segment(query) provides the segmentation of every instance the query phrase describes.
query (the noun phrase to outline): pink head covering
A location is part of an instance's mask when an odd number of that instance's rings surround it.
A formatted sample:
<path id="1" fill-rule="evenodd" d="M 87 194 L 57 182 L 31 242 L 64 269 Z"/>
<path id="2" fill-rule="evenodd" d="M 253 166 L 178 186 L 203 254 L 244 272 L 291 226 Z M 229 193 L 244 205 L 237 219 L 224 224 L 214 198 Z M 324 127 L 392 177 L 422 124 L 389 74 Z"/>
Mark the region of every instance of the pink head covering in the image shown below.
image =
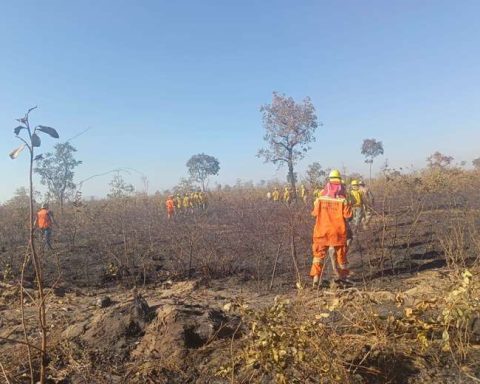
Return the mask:
<path id="1" fill-rule="evenodd" d="M 340 183 L 336 183 L 328 182 L 325 187 L 322 191 L 322 196 L 327 196 L 333 198 L 344 197 L 346 196 L 344 188 L 342 184 Z"/>

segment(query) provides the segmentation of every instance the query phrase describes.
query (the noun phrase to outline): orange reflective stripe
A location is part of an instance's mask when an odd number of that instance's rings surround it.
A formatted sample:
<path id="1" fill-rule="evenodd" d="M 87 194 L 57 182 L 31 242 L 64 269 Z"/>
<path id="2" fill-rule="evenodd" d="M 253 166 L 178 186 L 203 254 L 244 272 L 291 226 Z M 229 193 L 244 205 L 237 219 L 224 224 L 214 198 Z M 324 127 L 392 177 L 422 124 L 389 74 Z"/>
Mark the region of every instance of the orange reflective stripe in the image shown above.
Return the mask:
<path id="1" fill-rule="evenodd" d="M 321 196 L 316 200 L 313 213 L 312 213 L 316 218 L 316 223 L 314 228 L 313 239 L 318 246 L 340 246 L 346 244 L 347 231 L 345 219 L 351 217 L 351 209 L 345 198 L 333 198 L 325 196 Z"/>

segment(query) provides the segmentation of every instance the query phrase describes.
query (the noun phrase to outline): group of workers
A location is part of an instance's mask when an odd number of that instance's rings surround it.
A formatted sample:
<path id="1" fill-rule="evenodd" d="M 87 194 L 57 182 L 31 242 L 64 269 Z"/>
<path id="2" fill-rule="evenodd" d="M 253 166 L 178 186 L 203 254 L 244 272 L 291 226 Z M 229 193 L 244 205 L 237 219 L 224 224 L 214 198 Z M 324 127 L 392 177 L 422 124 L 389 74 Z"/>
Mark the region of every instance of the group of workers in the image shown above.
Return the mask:
<path id="1" fill-rule="evenodd" d="M 321 286 L 327 255 L 331 262 L 338 283 L 350 284 L 348 278 L 350 274 L 347 257 L 353 236 L 353 232 L 357 230 L 362 223 L 365 228 L 371 216 L 371 212 L 374 201 L 371 192 L 361 180 L 351 180 L 351 189 L 348 191 L 338 170 L 332 170 L 329 175 L 328 181 L 323 189 L 319 191 L 318 196 L 315 200 L 312 215 L 316 219 L 313 234 L 312 253 L 313 257 L 310 275 L 313 279 L 313 286 Z"/>
<path id="2" fill-rule="evenodd" d="M 279 202 L 283 201 L 284 203 L 289 204 L 292 202 L 292 191 L 291 187 L 287 186 L 283 189 L 283 193 L 280 193 L 279 188 L 276 186 L 272 192 L 267 192 L 267 200 L 275 202 Z M 299 198 L 305 203 L 307 202 L 307 191 L 304 184 L 301 184 L 300 188 L 297 188 L 296 193 Z"/>
<path id="3" fill-rule="evenodd" d="M 207 197 L 205 193 L 201 191 L 196 191 L 182 194 L 173 195 L 169 195 L 165 203 L 167 215 L 167 219 L 171 219 L 177 214 L 193 214 L 196 209 L 206 210 L 207 206 Z"/>
<path id="4" fill-rule="evenodd" d="M 333 170 L 329 174 L 328 181 L 323 189 L 314 191 L 314 204 L 312 215 L 315 219 L 313 234 L 312 254 L 313 258 L 310 273 L 314 286 L 321 286 L 327 256 L 331 261 L 338 282 L 349 283 L 348 252 L 355 231 L 362 225 L 365 229 L 370 219 L 374 201 L 372 194 L 363 181 L 359 180 L 351 180 L 351 187 L 348 191 L 339 171 Z M 193 213 L 195 208 L 205 210 L 207 206 L 207 198 L 204 192 L 198 191 L 175 195 L 169 195 L 166 204 L 167 218 L 171 219 L 178 213 Z M 52 226 L 55 222 L 53 214 L 49 209 L 48 204 L 43 204 L 36 215 L 34 226 L 40 229 L 44 242 L 44 246 L 53 249 L 51 244 Z M 286 187 L 282 197 L 283 201 L 290 204 L 292 200 L 291 188 Z M 275 202 L 280 201 L 280 191 L 276 188 L 267 197 Z M 298 196 L 306 202 L 307 193 L 303 183 L 298 192 Z"/>

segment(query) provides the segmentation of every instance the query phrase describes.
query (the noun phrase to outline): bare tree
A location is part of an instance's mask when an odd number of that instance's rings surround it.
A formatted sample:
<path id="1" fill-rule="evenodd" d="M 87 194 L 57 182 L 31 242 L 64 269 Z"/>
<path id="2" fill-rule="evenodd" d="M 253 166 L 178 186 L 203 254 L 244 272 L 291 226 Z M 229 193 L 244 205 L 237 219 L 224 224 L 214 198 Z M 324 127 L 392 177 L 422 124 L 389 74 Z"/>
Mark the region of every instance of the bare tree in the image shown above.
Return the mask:
<path id="1" fill-rule="evenodd" d="M 190 178 L 188 178 L 182 177 L 179 181 L 178 183 L 173 189 L 175 193 L 185 193 L 192 190 L 193 188 L 193 180 Z"/>
<path id="2" fill-rule="evenodd" d="M 445 155 L 441 153 L 437 150 L 436 152 L 429 156 L 427 159 L 428 166 L 433 169 L 443 169 L 448 167 L 453 162 L 454 158 L 451 156 Z"/>
<path id="3" fill-rule="evenodd" d="M 314 107 L 309 97 L 304 99 L 302 103 L 296 103 L 294 99 L 274 92 L 272 103 L 263 105 L 260 110 L 263 114 L 263 124 L 266 132 L 264 138 L 267 144 L 266 147 L 259 150 L 257 156 L 264 158 L 264 162 L 271 162 L 280 166 L 287 163 L 288 169 L 288 173 L 287 180 L 291 183 L 293 198 L 296 199 L 296 190 L 295 183 L 296 179 L 294 169 L 295 164 L 304 157 L 305 153 L 311 148 L 309 144 L 315 141 L 314 133 L 318 125 Z"/>
<path id="4" fill-rule="evenodd" d="M 375 157 L 379 156 L 384 154 L 384 150 L 382 142 L 375 139 L 364 139 L 361 149 L 361 154 L 365 156 L 365 163 L 369 164 L 369 177 L 370 183 L 372 178 L 372 165 Z"/>
<path id="5" fill-rule="evenodd" d="M 134 185 L 127 183 L 119 172 L 117 172 L 109 184 L 111 188 L 110 189 L 110 193 L 107 194 L 107 197 L 114 199 L 126 198 L 132 195 L 135 190 Z"/>
<path id="6" fill-rule="evenodd" d="M 44 133 L 54 138 L 60 137 L 55 129 L 47 126 L 38 125 L 34 128 L 30 127 L 29 116 L 30 112 L 37 107 L 33 107 L 28 110 L 24 117 L 16 120 L 21 124 L 14 129 L 15 136 L 24 143 L 20 146 L 9 153 L 9 157 L 15 160 L 26 147 L 29 151 L 30 156 L 29 171 L 29 210 L 30 216 L 29 225 L 30 229 L 29 234 L 29 245 L 30 255 L 33 261 L 33 265 L 35 274 L 38 296 L 37 302 L 41 340 L 40 348 L 34 347 L 40 351 L 40 384 L 46 383 L 46 369 L 48 365 L 47 350 L 47 338 L 48 328 L 46 322 L 46 307 L 44 290 L 42 277 L 41 264 L 36 249 L 34 239 L 34 214 L 33 203 L 34 199 L 33 178 L 33 165 L 35 160 L 39 159 L 41 155 L 35 156 L 35 148 L 41 147 L 41 140 L 39 134 Z M 23 311 L 24 297 L 23 278 L 25 268 L 29 260 L 28 255 L 23 262 L 20 295 L 25 343 L 27 346 L 31 379 L 32 384 L 34 380 L 32 357 L 31 351 L 32 345 L 31 345 L 26 331 Z M 24 137 L 20 136 L 23 131 Z"/>
<path id="7" fill-rule="evenodd" d="M 477 158 L 473 160 L 472 163 L 472 164 L 476 170 L 480 170 L 480 158 Z"/>
<path id="8" fill-rule="evenodd" d="M 195 181 L 200 183 L 204 192 L 208 183 L 208 177 L 212 175 L 218 175 L 220 168 L 219 161 L 215 157 L 203 153 L 194 155 L 187 161 L 186 165 L 191 179 Z"/>
<path id="9" fill-rule="evenodd" d="M 319 162 L 314 162 L 308 166 L 306 173 L 306 178 L 310 186 L 311 189 L 316 188 L 320 186 L 323 182 L 326 175 L 326 171 L 324 170 Z"/>

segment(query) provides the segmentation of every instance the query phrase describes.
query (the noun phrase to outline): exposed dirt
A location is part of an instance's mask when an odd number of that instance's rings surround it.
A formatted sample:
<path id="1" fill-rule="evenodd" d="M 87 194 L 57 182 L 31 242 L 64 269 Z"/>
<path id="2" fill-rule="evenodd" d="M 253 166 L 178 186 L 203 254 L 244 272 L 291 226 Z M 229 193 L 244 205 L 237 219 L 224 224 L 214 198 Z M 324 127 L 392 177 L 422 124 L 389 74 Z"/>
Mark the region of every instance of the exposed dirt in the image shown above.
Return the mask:
<path id="1" fill-rule="evenodd" d="M 233 353 L 248 341 L 249 331 L 240 314 L 232 309 L 236 303 L 246 303 L 253 311 L 271 306 L 276 299 L 288 299 L 297 306 L 305 319 L 319 319 L 333 330 L 347 328 L 346 318 L 364 317 L 386 323 L 396 320 L 407 327 L 415 321 L 427 322 L 441 315 L 435 303 L 442 301 L 452 289 L 451 272 L 445 268 L 447 258 L 439 244 L 442 234 L 449 234 L 453 211 L 410 209 L 393 213 L 375 215 L 368 229 L 357 232 L 349 255 L 355 287 L 343 289 L 333 286 L 316 290 L 309 289 L 308 271 L 311 263 L 310 251 L 312 220 L 307 206 L 293 207 L 260 203 L 225 204 L 219 199 L 207 213 L 179 217 L 173 222 L 160 221 L 152 201 L 144 203 L 140 200 L 120 209 L 89 205 L 78 216 L 78 223 L 58 231 L 55 251 L 42 254 L 48 296 L 47 300 L 49 333 L 49 374 L 51 383 L 230 383 L 231 379 L 218 375 L 220 367 L 231 365 Z M 471 361 L 480 361 L 480 320 L 474 318 L 471 322 L 470 358 L 455 366 L 448 353 L 436 356 L 422 354 L 417 335 L 402 330 L 402 348 L 391 332 L 373 343 L 353 340 L 351 350 L 341 359 L 351 373 L 351 383 L 469 383 L 480 377 L 480 367 Z M 29 372 L 19 301 L 18 274 L 25 248 L 21 239 L 1 249 L 3 267 L 7 261 L 12 268 L 12 279 L 3 268 L 0 276 L 8 283 L 0 284 L 0 360 L 11 383 L 30 383 Z M 27 277 L 24 305 L 28 339 L 38 345 L 37 308 L 32 304 L 34 281 L 30 272 Z M 452 255 L 462 248 L 473 254 L 476 248 L 466 241 L 453 249 Z M 324 318 L 320 315 L 336 300 L 341 303 Z M 367 341 L 370 327 L 360 324 L 359 332 Z M 130 209 L 128 230 L 123 229 L 125 210 Z M 426 307 L 414 318 L 408 315 L 418 306 Z M 462 267 L 468 267 L 468 253 L 462 255 Z M 430 332 L 427 337 L 438 340 L 443 336 Z M 266 375 L 262 382 L 274 382 L 273 375 Z M 292 255 L 292 234 L 295 241 L 295 256 Z M 295 222 L 293 233 L 287 218 Z M 327 270 L 324 277 L 329 280 L 332 271 Z M 303 284 L 296 285 L 298 276 Z"/>
<path id="2" fill-rule="evenodd" d="M 228 361 L 230 342 L 244 337 L 244 329 L 239 317 L 230 311 L 231 303 L 241 300 L 257 310 L 274 302 L 274 294 L 255 292 L 253 283 L 242 283 L 236 278 L 212 281 L 208 287 L 197 281 L 169 282 L 160 286 L 147 288 L 140 291 L 110 289 L 94 291 L 80 290 L 50 292 L 48 300 L 49 325 L 51 324 L 52 365 L 51 381 L 60 383 L 88 383 L 94 378 L 100 382 L 144 382 L 146 376 L 154 382 L 177 383 L 219 383 L 228 382 L 214 375 L 220 365 Z M 402 316 L 407 308 L 412 308 L 418 303 L 434 299 L 449 283 L 448 271 L 432 270 L 414 276 L 392 279 L 387 277 L 377 282 L 379 288 L 359 291 L 375 304 L 379 317 Z M 357 381 L 361 383 L 418 383 L 429 382 L 434 383 L 469 382 L 467 377 L 454 376 L 447 366 L 442 367 L 419 357 L 373 354 L 361 364 L 376 368 L 372 371 L 358 371 Z M 18 289 L 14 286 L 2 284 L 0 298 L 1 328 L 0 337 L 23 341 L 18 306 L 14 300 Z M 302 301 L 306 316 L 316 316 L 332 297 L 354 301 L 351 289 L 296 290 L 292 288 L 281 297 Z M 27 382 L 26 366 L 14 360 L 26 348 L 10 342 L 0 341 L 4 365 L 15 372 L 12 382 Z M 32 325 L 36 310 L 26 301 L 26 315 Z M 341 318 L 331 317 L 327 320 L 341 323 Z M 397 362 L 392 367 L 392 358 Z M 33 331 L 30 336 L 36 338 Z"/>

